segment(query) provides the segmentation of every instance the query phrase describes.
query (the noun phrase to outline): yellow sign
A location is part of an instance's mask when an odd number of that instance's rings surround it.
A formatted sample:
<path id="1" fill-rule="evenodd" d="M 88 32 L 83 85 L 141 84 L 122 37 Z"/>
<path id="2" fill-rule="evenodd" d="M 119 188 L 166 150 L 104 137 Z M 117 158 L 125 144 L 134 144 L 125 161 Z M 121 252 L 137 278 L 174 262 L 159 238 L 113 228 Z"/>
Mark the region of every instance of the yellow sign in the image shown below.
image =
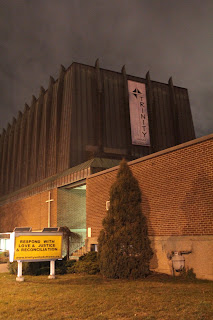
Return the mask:
<path id="1" fill-rule="evenodd" d="M 16 235 L 15 237 L 14 260 L 21 260 L 19 261 L 28 260 L 43 260 L 60 259 L 62 256 L 62 235 L 25 235 Z"/>

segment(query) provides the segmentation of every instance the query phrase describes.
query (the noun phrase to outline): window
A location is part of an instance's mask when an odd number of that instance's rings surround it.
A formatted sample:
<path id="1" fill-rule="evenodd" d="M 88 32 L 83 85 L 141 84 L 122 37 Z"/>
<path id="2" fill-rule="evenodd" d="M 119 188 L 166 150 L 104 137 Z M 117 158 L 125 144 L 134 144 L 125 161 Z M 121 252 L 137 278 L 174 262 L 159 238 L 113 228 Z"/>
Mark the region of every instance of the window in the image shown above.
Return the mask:
<path id="1" fill-rule="evenodd" d="M 96 244 L 91 244 L 90 250 L 94 252 L 94 251 L 97 252 L 98 250 L 98 245 Z"/>

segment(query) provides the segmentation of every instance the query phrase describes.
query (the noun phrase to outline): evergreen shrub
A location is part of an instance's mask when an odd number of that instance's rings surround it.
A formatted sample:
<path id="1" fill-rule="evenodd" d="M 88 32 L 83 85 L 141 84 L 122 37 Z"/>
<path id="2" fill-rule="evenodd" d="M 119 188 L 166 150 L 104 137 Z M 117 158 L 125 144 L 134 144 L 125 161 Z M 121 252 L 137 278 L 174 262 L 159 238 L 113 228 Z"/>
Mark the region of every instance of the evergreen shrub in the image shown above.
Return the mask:
<path id="1" fill-rule="evenodd" d="M 99 272 L 99 267 L 97 259 L 97 252 L 89 252 L 79 258 L 79 261 L 73 260 L 67 260 L 66 256 L 61 260 L 56 260 L 55 266 L 56 274 L 76 273 L 80 273 L 95 274 Z M 50 261 L 44 261 L 42 262 L 23 262 L 22 267 L 22 275 L 48 275 L 50 272 Z M 8 269 L 11 274 L 17 274 L 17 269 L 18 265 L 16 261 L 8 264 Z"/>
<path id="2" fill-rule="evenodd" d="M 45 262 L 23 262 L 22 265 L 22 274 L 25 275 L 34 275 L 49 274 L 49 262 L 43 261 Z M 17 274 L 17 270 L 18 266 L 17 262 L 11 262 L 13 263 L 9 263 L 8 268 L 10 273 L 13 274 Z"/>
<path id="3" fill-rule="evenodd" d="M 97 259 L 97 252 L 88 252 L 88 253 L 84 255 L 79 258 L 79 261 L 76 261 L 73 265 L 69 270 L 68 272 L 71 273 L 86 273 L 91 275 L 99 273 L 100 269 L 99 270 L 99 265 Z"/>
<path id="4" fill-rule="evenodd" d="M 67 260 L 66 263 L 66 271 L 68 274 L 73 273 L 74 273 L 73 267 L 76 262 L 76 260 Z"/>
<path id="5" fill-rule="evenodd" d="M 50 262 L 48 261 L 42 261 L 40 262 L 23 262 L 22 265 L 22 274 L 25 275 L 48 275 L 50 272 Z M 62 260 L 56 260 L 55 267 L 56 274 L 63 274 L 67 273 L 67 269 L 69 266 L 69 261 L 66 261 L 66 258 Z M 9 263 L 8 268 L 10 273 L 13 274 L 17 274 L 17 270 L 18 266 L 17 262 L 11 262 L 13 263 Z"/>
<path id="6" fill-rule="evenodd" d="M 110 207 L 104 220 L 103 221 L 103 227 L 98 240 L 98 259 L 101 273 L 105 276 L 111 278 L 131 278 L 135 279 L 147 276 L 149 273 L 149 263 L 153 254 L 148 236 L 147 222 L 145 217 L 142 212 L 141 205 L 141 193 L 138 182 L 132 173 L 126 161 L 122 160 L 118 171 L 117 178 L 110 191 Z"/>

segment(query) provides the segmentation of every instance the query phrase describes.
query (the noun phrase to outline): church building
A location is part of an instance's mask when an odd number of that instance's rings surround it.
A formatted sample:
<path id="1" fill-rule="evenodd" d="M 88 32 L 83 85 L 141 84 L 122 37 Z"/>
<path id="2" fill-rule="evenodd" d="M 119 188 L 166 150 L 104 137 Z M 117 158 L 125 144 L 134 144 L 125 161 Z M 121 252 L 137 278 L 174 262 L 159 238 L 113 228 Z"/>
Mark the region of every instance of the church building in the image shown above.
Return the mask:
<path id="1" fill-rule="evenodd" d="M 40 231 L 45 227 L 59 227 L 66 226 L 77 236 L 71 242 L 71 257 L 78 256 L 85 252 L 97 249 L 97 240 L 103 218 L 107 211 L 110 187 L 115 179 L 119 163 L 122 158 L 126 159 L 139 183 L 142 193 L 142 207 L 147 217 L 149 233 L 155 253 L 152 263 L 152 268 L 160 272 L 170 273 L 170 262 L 167 256 L 175 251 L 185 251 L 191 258 L 193 250 L 190 238 L 204 236 L 207 247 L 201 245 L 198 250 L 208 252 L 213 233 L 207 203 L 213 204 L 210 198 L 212 178 L 212 135 L 196 140 L 195 136 L 187 89 L 174 86 L 171 77 L 167 84 L 151 80 L 149 71 L 144 78 L 128 75 L 124 66 L 120 73 L 100 68 L 98 59 L 93 67 L 73 62 L 66 70 L 62 65 L 57 81 L 50 77 L 48 89 L 41 88 L 39 97 L 32 97 L 31 106 L 25 105 L 24 111 L 19 113 L 3 131 L 0 136 L 0 249 L 6 246 L 8 235 L 16 227 L 32 227 L 32 231 Z M 189 206 L 189 201 L 195 201 L 191 194 L 198 191 L 198 184 L 203 187 L 199 190 L 200 206 Z M 207 278 L 213 277 L 213 273 L 208 265 Z M 188 258 L 189 266 L 193 265 L 192 259 Z M 199 165 L 205 162 L 200 173 Z M 208 226 L 204 226 L 203 221 L 209 221 Z M 198 248 L 195 238 L 194 248 Z M 200 277 L 205 278 L 201 271 Z"/>

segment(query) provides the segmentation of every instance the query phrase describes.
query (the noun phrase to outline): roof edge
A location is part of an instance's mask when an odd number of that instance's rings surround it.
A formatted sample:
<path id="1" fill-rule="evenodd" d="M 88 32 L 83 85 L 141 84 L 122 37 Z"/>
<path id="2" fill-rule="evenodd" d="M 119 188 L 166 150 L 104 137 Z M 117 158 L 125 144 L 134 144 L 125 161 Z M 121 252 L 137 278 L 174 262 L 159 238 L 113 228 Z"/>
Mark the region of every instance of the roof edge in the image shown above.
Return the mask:
<path id="1" fill-rule="evenodd" d="M 205 141 L 212 140 L 213 138 L 213 132 L 212 134 L 195 139 L 189 141 L 178 145 L 173 147 L 168 148 L 152 154 L 128 162 L 128 165 L 131 166 L 137 163 L 149 160 L 163 155 L 177 151 L 191 146 L 194 145 L 201 143 Z M 87 179 L 91 179 L 97 176 L 99 176 L 103 174 L 117 170 L 120 167 L 118 166 L 111 168 L 91 175 L 87 177 Z"/>

